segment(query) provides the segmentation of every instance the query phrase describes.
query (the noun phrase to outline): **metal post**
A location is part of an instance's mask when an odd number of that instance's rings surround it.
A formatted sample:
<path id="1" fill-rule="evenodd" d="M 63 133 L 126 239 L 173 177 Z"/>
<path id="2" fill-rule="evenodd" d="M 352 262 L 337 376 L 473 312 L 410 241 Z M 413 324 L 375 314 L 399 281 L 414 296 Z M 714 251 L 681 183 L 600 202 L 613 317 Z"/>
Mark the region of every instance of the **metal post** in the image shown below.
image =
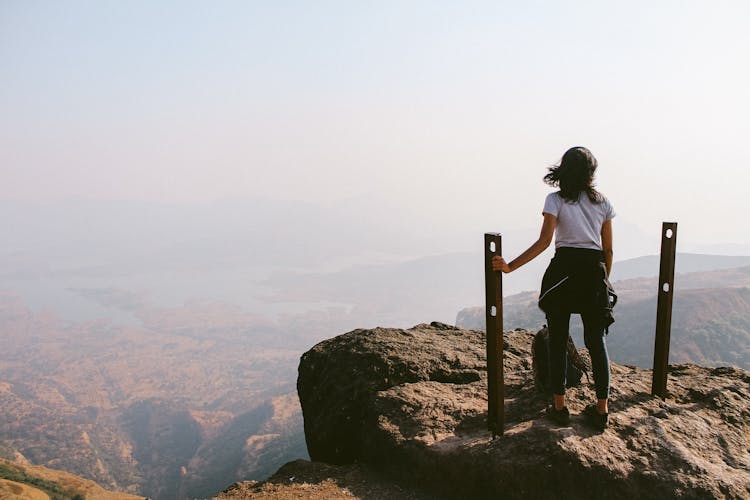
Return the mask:
<path id="1" fill-rule="evenodd" d="M 503 433 L 504 429 L 504 383 L 503 360 L 503 317 L 502 294 L 502 273 L 493 270 L 491 260 L 495 255 L 502 256 L 501 245 L 501 233 L 485 233 L 484 238 L 485 271 L 486 311 L 486 336 L 488 387 L 488 427 L 494 438 Z"/>
<path id="2" fill-rule="evenodd" d="M 677 223 L 664 222 L 662 226 L 662 234 L 659 281 L 654 358 L 653 366 L 652 395 L 659 396 L 663 398 L 667 397 L 667 373 L 668 365 L 672 309 L 674 285 L 674 279 Z"/>

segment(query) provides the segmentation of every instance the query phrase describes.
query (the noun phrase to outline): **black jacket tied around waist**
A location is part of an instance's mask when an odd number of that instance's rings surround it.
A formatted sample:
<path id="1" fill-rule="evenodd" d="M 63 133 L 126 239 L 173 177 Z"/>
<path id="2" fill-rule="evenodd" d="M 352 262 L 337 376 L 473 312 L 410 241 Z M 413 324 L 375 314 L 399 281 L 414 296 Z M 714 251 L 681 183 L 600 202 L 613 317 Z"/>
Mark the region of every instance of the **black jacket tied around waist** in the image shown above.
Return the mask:
<path id="1" fill-rule="evenodd" d="M 566 247 L 559 247 L 556 251 L 543 277 L 538 305 L 544 312 L 595 313 L 602 318 L 604 328 L 607 329 L 614 321 L 612 310 L 618 299 L 611 284 L 608 280 L 604 255 L 601 250 Z"/>

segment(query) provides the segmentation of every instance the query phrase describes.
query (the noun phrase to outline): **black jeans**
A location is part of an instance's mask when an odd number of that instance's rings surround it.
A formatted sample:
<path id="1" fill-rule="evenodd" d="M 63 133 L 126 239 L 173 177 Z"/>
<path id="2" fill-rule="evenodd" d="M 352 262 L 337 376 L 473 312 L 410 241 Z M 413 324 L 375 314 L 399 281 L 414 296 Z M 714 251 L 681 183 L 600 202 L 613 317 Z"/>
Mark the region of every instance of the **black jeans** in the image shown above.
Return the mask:
<path id="1" fill-rule="evenodd" d="M 600 315 L 581 313 L 584 329 L 584 340 L 592 361 L 592 367 L 597 399 L 607 399 L 609 395 L 610 383 L 610 367 L 608 354 L 606 346 L 604 328 Z M 549 335 L 550 384 L 554 394 L 565 395 L 565 389 L 567 362 L 567 342 L 569 331 L 570 312 L 549 312 L 547 316 Z"/>

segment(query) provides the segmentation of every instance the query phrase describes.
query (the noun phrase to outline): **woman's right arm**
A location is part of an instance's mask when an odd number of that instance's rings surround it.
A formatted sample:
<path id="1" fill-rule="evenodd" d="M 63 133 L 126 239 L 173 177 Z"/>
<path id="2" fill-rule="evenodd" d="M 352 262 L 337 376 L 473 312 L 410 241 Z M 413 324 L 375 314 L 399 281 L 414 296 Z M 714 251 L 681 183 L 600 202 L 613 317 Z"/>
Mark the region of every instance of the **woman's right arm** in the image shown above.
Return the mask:
<path id="1" fill-rule="evenodd" d="M 545 212 L 542 227 L 539 238 L 525 251 L 510 263 L 506 263 L 502 257 L 497 256 L 493 257 L 492 262 L 493 270 L 509 273 L 517 269 L 532 260 L 546 249 L 551 243 L 553 238 L 557 220 L 556 216 Z"/>
<path id="2" fill-rule="evenodd" d="M 602 249 L 604 254 L 607 273 L 607 278 L 610 275 L 612 266 L 613 258 L 612 228 L 611 219 L 607 219 L 603 224 L 601 230 L 601 235 Z"/>

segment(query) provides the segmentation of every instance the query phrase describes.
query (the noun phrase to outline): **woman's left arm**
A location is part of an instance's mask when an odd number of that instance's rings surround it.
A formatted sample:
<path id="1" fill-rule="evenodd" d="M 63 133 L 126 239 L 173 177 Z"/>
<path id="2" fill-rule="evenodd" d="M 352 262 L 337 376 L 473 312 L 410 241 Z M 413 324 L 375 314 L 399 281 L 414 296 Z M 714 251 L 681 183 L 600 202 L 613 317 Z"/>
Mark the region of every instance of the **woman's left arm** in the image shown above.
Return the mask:
<path id="1" fill-rule="evenodd" d="M 603 223 L 601 231 L 601 235 L 602 249 L 604 254 L 607 276 L 608 278 L 611 273 L 613 258 L 612 228 L 612 222 L 610 218 Z"/>
<path id="2" fill-rule="evenodd" d="M 556 224 L 557 217 L 548 213 L 543 213 L 544 218 L 539 238 L 525 251 L 515 259 L 508 263 L 500 256 L 493 257 L 492 262 L 493 270 L 509 273 L 519 268 L 532 260 L 540 254 L 549 246 L 552 241 Z"/>

